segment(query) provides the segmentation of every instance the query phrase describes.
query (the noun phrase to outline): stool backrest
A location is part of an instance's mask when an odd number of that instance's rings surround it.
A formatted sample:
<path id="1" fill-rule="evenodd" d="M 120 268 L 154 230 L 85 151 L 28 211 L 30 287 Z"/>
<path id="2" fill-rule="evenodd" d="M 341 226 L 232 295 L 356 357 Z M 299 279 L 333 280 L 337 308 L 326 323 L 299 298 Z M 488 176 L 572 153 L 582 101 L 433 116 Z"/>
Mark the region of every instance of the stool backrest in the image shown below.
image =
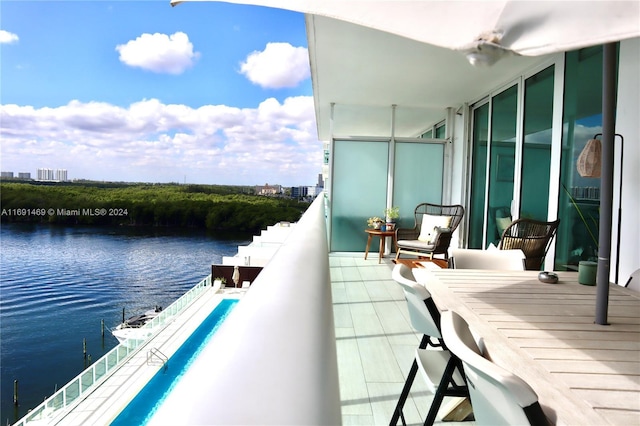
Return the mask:
<path id="1" fill-rule="evenodd" d="M 484 345 L 481 340 L 473 335 L 467 322 L 458 314 L 452 311 L 444 311 L 441 320 L 442 332 L 445 343 L 452 354 L 459 358 L 462 363 L 467 382 L 475 419 L 477 425 L 519 425 L 523 424 L 540 425 L 546 425 L 547 421 L 538 402 L 537 395 L 529 385 L 516 375 L 498 366 L 484 357 Z"/>
<path id="2" fill-rule="evenodd" d="M 449 259 L 449 264 L 455 269 L 473 269 L 496 270 L 525 270 L 525 256 L 521 249 L 506 250 L 452 249 Z"/>
<path id="3" fill-rule="evenodd" d="M 411 322 L 414 329 L 422 334 L 436 338 L 441 338 L 440 327 L 439 323 L 440 319 L 440 315 L 432 300 L 431 295 L 424 286 L 416 282 L 410 267 L 403 264 L 397 264 L 392 271 L 392 278 L 402 287 L 406 300 Z"/>

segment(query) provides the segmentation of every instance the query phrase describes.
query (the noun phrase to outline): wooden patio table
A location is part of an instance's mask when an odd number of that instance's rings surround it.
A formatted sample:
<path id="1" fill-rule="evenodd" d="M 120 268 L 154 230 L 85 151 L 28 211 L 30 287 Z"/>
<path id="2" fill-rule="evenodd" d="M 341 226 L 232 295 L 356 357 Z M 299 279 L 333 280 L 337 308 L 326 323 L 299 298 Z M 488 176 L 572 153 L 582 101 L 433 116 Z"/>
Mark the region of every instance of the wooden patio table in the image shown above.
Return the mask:
<path id="1" fill-rule="evenodd" d="M 609 325 L 594 325 L 596 287 L 579 285 L 576 272 L 557 272 L 560 278 L 558 284 L 546 284 L 538 281 L 536 271 L 445 270 L 413 269 L 416 279 L 427 287 L 440 310 L 454 309 L 467 320 L 474 331 L 484 338 L 490 358 L 497 364 L 521 377 L 536 391 L 541 405 L 551 424 L 570 425 L 640 425 L 640 294 L 616 285 L 610 287 L 608 318 Z"/>

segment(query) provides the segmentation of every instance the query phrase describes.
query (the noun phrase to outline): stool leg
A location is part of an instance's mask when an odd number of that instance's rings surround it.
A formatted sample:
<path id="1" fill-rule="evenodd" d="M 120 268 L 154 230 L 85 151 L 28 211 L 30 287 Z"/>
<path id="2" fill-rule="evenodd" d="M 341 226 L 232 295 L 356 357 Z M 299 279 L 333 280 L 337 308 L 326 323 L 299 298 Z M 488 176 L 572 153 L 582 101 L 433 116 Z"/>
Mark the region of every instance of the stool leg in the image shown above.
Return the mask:
<path id="1" fill-rule="evenodd" d="M 370 233 L 368 236 L 364 259 L 366 260 L 368 255 L 370 244 L 372 239 L 372 235 Z"/>
<path id="2" fill-rule="evenodd" d="M 414 380 L 418 370 L 417 360 L 414 358 L 411 368 L 406 380 L 397 404 L 393 414 L 390 422 L 390 426 L 396 426 L 398 419 L 402 416 L 403 424 L 404 426 L 405 424 L 404 418 L 402 410 L 408 396 Z M 428 345 L 430 341 L 429 336 L 423 335 L 422 341 L 419 346 L 420 349 L 425 349 Z"/>

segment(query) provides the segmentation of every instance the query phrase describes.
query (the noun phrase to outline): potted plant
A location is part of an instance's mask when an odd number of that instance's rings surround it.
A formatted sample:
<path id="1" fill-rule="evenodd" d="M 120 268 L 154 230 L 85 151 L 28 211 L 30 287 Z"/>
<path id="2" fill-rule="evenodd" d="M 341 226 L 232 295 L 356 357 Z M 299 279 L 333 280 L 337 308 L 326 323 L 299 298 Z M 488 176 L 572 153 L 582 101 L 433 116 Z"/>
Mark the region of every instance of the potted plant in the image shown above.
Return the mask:
<path id="1" fill-rule="evenodd" d="M 380 229 L 384 222 L 381 218 L 377 217 L 370 217 L 367 221 L 367 223 L 369 227 L 377 230 Z"/>
<path id="2" fill-rule="evenodd" d="M 590 254 L 590 257 L 585 260 L 579 260 L 578 265 L 579 283 L 586 285 L 595 285 L 597 276 L 597 254 L 599 247 L 599 242 L 597 237 L 598 233 L 598 222 L 591 214 L 587 220 L 587 218 L 574 198 L 563 183 L 563 188 L 585 227 L 592 241 L 595 252 Z"/>
<path id="3" fill-rule="evenodd" d="M 220 286 L 220 289 L 224 289 L 226 285 L 226 278 L 224 277 L 218 277 L 214 278 L 214 288 L 217 282 Z"/>
<path id="4" fill-rule="evenodd" d="M 396 221 L 399 217 L 399 207 L 395 206 L 387 208 L 386 209 L 385 207 L 384 212 L 386 219 L 386 229 L 389 230 L 393 230 L 395 227 L 395 223 Z"/>

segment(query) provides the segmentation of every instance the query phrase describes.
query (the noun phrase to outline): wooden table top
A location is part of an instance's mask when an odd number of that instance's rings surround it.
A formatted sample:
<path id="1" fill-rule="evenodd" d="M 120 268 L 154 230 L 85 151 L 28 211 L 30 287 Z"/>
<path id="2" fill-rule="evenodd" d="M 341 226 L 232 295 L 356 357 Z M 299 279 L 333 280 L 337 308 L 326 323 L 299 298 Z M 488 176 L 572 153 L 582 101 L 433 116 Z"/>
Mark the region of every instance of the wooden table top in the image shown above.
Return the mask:
<path id="1" fill-rule="evenodd" d="M 365 232 L 372 235 L 383 236 L 395 236 L 395 230 L 388 230 L 390 231 L 380 229 L 368 228 L 364 230 L 366 231 Z"/>
<path id="2" fill-rule="evenodd" d="M 441 310 L 453 309 L 465 318 L 473 329 L 485 339 L 490 358 L 496 363 L 520 376 L 537 392 L 541 406 L 553 424 L 582 425 L 640 425 L 640 294 L 613 284 L 610 289 L 608 317 L 609 325 L 594 325 L 596 286 L 578 285 L 576 272 L 558 272 L 560 279 L 557 284 L 545 284 L 538 281 L 536 271 L 490 271 L 445 269 L 439 270 L 413 269 L 416 279 L 425 285 Z"/>

